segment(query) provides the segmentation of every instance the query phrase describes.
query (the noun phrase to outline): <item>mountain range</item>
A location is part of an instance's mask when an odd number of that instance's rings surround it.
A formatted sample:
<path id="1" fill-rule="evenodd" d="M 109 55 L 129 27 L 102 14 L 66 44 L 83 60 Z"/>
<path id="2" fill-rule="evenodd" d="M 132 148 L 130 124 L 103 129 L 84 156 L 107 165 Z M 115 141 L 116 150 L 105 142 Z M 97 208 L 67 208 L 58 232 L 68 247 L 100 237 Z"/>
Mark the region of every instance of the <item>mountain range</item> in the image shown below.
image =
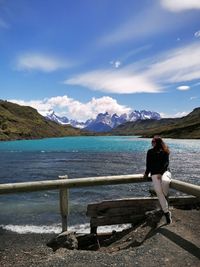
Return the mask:
<path id="1" fill-rule="evenodd" d="M 54 111 L 51 111 L 44 117 L 59 124 L 64 125 L 70 125 L 74 127 L 84 129 L 88 131 L 97 132 L 110 132 L 110 131 L 118 126 L 127 122 L 134 122 L 138 120 L 150 120 L 148 119 L 160 120 L 161 118 L 159 113 L 145 110 L 139 111 L 135 110 L 127 114 L 125 113 L 121 115 L 120 116 L 115 113 L 116 114 L 110 114 L 107 112 L 98 114 L 95 119 L 90 119 L 84 122 L 79 122 L 75 120 L 70 120 L 66 117 L 61 117 L 57 115 L 56 115 Z"/>
<path id="2" fill-rule="evenodd" d="M 83 129 L 73 128 L 66 119 L 66 125 L 62 125 L 48 119 L 39 114 L 36 109 L 28 106 L 21 106 L 4 100 L 0 100 L 0 140 L 34 139 L 53 137 L 91 135 L 137 135 L 143 137 L 151 137 L 157 134 L 163 137 L 177 138 L 200 139 L 200 107 L 196 108 L 190 113 L 188 115 L 181 118 L 155 119 L 148 117 L 150 114 L 143 112 L 143 115 L 147 116 L 146 119 L 139 119 L 135 120 L 134 114 L 128 118 L 136 121 L 128 121 L 126 116 L 109 115 L 108 113 L 100 113 L 95 120 L 89 120 L 87 125 L 92 125 L 95 121 L 97 126 L 99 121 L 103 126 L 107 125 L 107 127 L 113 127 L 113 129 L 107 133 L 98 133 L 86 131 L 86 127 Z M 125 122 L 123 124 L 123 118 Z M 120 123 L 117 127 L 117 123 Z"/>

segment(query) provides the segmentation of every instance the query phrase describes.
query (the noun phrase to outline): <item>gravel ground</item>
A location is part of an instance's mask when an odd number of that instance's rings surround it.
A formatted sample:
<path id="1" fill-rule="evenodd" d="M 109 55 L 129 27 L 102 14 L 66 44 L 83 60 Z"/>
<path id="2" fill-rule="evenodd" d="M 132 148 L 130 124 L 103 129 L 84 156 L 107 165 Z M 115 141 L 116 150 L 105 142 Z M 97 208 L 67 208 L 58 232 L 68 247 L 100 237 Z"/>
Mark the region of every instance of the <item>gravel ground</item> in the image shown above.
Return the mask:
<path id="1" fill-rule="evenodd" d="M 0 267 L 6 267 L 13 266 L 20 267 L 35 266 L 40 267 L 44 266 L 53 267 L 59 266 L 82 267 L 86 266 L 88 267 L 115 266 L 119 267 L 126 266 L 158 267 L 163 266 L 187 266 L 196 267 L 200 266 L 200 210 L 188 210 L 172 209 L 173 219 L 173 223 L 169 225 L 164 225 L 164 218 L 162 218 L 157 227 L 153 229 L 148 225 L 144 224 L 130 230 L 117 240 L 107 247 L 102 247 L 97 251 L 69 250 L 61 248 L 54 252 L 45 244 L 55 235 L 45 234 L 17 234 L 0 229 Z"/>

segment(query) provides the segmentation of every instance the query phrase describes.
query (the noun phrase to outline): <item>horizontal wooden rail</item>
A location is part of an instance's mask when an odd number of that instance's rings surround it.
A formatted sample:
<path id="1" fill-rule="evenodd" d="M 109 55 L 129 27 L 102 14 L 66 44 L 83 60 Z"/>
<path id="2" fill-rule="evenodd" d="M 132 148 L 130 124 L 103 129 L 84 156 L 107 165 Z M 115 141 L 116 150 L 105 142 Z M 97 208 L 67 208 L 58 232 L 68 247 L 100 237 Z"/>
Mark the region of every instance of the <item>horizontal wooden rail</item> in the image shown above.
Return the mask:
<path id="1" fill-rule="evenodd" d="M 52 190 L 64 188 L 86 187 L 89 186 L 107 185 L 120 184 L 129 183 L 144 182 L 147 180 L 143 178 L 143 174 L 134 174 L 132 175 L 126 175 L 110 176 L 94 177 L 84 178 L 66 179 L 52 180 L 40 181 L 30 182 L 16 183 L 0 184 L 0 194 L 18 193 L 23 192 L 30 192 L 48 190 Z M 65 178 L 65 176 L 59 176 L 59 178 Z"/>
<path id="2" fill-rule="evenodd" d="M 147 182 L 147 180 L 143 178 L 143 174 L 133 174 L 131 175 L 105 176 L 99 177 L 80 178 L 70 179 L 64 179 L 52 180 L 40 181 L 30 182 L 16 183 L 0 184 L 0 194 L 18 193 L 23 192 L 32 192 L 37 191 L 52 190 L 65 188 L 86 187 L 91 186 L 108 185 L 121 184 L 130 183 Z M 172 179 L 170 185 L 171 188 L 178 190 L 185 193 L 200 197 L 200 186 L 189 183 L 183 182 L 178 180 Z M 67 178 L 67 176 L 59 176 L 59 178 Z"/>
<path id="3" fill-rule="evenodd" d="M 170 185 L 170 187 L 177 190 L 188 194 L 193 195 L 200 198 L 200 186 L 189 183 L 184 182 L 179 180 L 172 179 Z"/>

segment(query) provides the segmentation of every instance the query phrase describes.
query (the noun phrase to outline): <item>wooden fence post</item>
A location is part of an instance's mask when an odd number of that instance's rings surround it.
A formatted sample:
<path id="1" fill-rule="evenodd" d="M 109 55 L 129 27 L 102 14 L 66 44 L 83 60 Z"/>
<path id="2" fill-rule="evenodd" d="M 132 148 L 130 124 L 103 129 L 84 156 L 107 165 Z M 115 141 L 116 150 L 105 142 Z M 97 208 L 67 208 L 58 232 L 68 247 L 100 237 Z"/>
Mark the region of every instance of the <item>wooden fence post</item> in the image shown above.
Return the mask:
<path id="1" fill-rule="evenodd" d="M 64 188 L 60 189 L 60 207 L 62 222 L 62 232 L 67 231 L 68 223 L 67 221 L 68 217 L 68 201 L 69 193 L 67 188 Z M 68 175 L 59 177 L 61 179 L 68 179 Z"/>

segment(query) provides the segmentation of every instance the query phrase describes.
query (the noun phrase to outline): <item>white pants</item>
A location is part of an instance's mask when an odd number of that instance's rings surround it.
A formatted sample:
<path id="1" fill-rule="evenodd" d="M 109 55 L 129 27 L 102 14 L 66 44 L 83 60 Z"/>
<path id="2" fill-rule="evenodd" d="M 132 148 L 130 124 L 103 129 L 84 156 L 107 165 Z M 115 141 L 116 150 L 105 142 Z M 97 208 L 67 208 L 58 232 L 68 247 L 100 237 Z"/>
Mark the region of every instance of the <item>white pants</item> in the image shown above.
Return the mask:
<path id="1" fill-rule="evenodd" d="M 171 182 L 171 173 L 167 171 L 162 175 L 158 174 L 152 175 L 152 178 L 153 186 L 158 198 L 162 209 L 164 213 L 168 212 L 169 211 L 168 207 L 168 203 L 165 197 L 166 196 L 168 195 L 170 180 Z"/>

